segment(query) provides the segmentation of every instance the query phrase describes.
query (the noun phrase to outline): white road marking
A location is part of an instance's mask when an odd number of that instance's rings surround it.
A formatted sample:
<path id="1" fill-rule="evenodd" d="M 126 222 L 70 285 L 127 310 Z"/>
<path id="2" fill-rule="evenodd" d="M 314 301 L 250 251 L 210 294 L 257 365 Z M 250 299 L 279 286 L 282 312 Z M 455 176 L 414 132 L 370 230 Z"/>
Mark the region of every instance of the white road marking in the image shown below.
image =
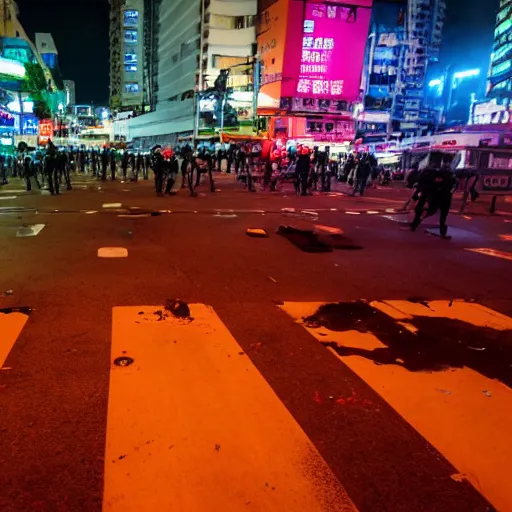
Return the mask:
<path id="1" fill-rule="evenodd" d="M 14 200 L 18 198 L 18 196 L 0 196 L 0 200 Z"/>
<path id="2" fill-rule="evenodd" d="M 193 321 L 163 315 L 164 306 L 115 307 L 113 313 L 111 358 L 126 358 L 111 366 L 107 423 L 103 512 L 165 511 L 170 512 L 237 512 L 245 510 L 265 511 L 352 512 L 356 510 L 343 488 L 308 437 L 248 357 L 212 308 L 202 304 L 191 304 L 190 310 Z"/>
<path id="3" fill-rule="evenodd" d="M 499 510 L 512 510 L 512 490 L 509 479 L 512 469 L 512 445 L 510 441 L 510 424 L 512 420 L 512 390 L 503 383 L 487 377 L 468 367 L 452 368 L 448 371 L 420 372 L 410 371 L 403 366 L 404 361 L 397 359 L 395 364 L 376 365 L 371 359 L 358 355 L 341 356 L 329 347 L 330 351 L 369 385 L 430 443 L 438 450 Z M 502 331 L 512 329 L 512 319 L 488 308 L 463 301 L 432 301 L 425 305 L 408 301 L 391 300 L 370 303 L 372 307 L 387 315 L 407 330 L 414 332 L 414 317 L 423 317 L 451 319 L 473 326 Z M 311 328 L 304 325 L 303 318 L 314 314 L 323 303 L 290 303 L 283 304 L 282 309 L 286 312 L 320 342 L 329 341 L 339 346 L 369 351 L 385 350 L 387 346 L 373 333 L 354 330 L 344 331 L 331 331 L 325 327 Z M 440 389 L 450 393 L 438 393 Z"/>
<path id="4" fill-rule="evenodd" d="M 98 258 L 123 258 L 128 257 L 128 249 L 121 247 L 105 247 L 98 249 Z"/>
<path id="5" fill-rule="evenodd" d="M 42 230 L 45 226 L 45 224 L 38 224 L 34 225 L 31 225 L 18 228 L 17 232 L 16 237 L 30 237 L 37 236 Z"/>

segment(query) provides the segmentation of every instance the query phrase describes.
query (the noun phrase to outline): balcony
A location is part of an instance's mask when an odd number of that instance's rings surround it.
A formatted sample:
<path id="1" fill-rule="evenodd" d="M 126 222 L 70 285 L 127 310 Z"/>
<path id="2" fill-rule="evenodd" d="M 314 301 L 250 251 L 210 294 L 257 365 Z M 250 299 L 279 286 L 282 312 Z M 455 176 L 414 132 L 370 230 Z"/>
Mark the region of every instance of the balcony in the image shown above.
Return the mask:
<path id="1" fill-rule="evenodd" d="M 256 40 L 255 26 L 243 29 L 233 30 L 210 28 L 207 33 L 207 36 L 204 41 L 210 45 L 225 46 L 251 46 Z"/>
<path id="2" fill-rule="evenodd" d="M 257 0 L 211 0 L 208 10 L 211 14 L 215 14 L 220 15 L 233 17 L 234 16 L 249 16 L 257 14 Z"/>

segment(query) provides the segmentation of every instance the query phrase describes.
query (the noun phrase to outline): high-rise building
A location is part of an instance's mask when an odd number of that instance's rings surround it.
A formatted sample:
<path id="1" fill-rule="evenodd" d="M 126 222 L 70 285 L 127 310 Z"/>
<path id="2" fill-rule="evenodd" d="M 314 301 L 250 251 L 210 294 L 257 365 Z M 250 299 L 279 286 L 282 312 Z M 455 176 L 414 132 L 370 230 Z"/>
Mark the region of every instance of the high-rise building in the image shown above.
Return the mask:
<path id="1" fill-rule="evenodd" d="M 375 0 L 371 34 L 368 39 L 367 52 L 368 77 L 365 86 L 365 107 L 363 112 L 358 115 L 358 127 L 362 136 L 388 139 L 394 135 L 402 137 L 425 134 L 436 129 L 438 113 L 426 106 L 425 98 L 427 71 L 430 64 L 438 60 L 446 9 L 445 0 Z"/>
<path id="2" fill-rule="evenodd" d="M 72 80 L 64 80 L 64 85 L 66 96 L 66 106 L 74 106 L 76 103 L 76 93 L 75 82 Z"/>
<path id="3" fill-rule="evenodd" d="M 237 0 L 226 2 L 222 0 L 159 0 L 145 5 L 145 22 L 144 53 L 145 63 L 144 84 L 152 111 L 129 120 L 129 137 L 146 146 L 156 143 L 173 144 L 179 139 L 190 138 L 203 130 L 212 133 L 219 125 L 218 113 L 219 109 L 215 99 L 202 95 L 213 87 L 221 69 L 229 69 L 228 86 L 233 88 L 234 99 L 226 98 L 225 111 L 232 113 L 225 118 L 239 123 L 238 108 L 248 118 L 247 109 L 252 105 L 252 56 L 255 49 L 255 19 L 257 11 L 257 0 Z"/>
<path id="4" fill-rule="evenodd" d="M 144 107 L 143 74 L 144 67 L 143 63 L 144 25 L 144 0 L 110 0 L 110 105 L 113 109 L 142 111 Z"/>
<path id="5" fill-rule="evenodd" d="M 493 50 L 491 56 L 491 64 L 489 76 L 489 97 L 512 97 L 512 4 L 510 0 L 501 0 L 499 9 L 496 20 L 496 27 L 494 33 L 494 41 Z"/>
<path id="6" fill-rule="evenodd" d="M 37 50 L 41 56 L 45 64 L 50 68 L 56 68 L 58 65 L 58 52 L 55 43 L 51 34 L 49 33 L 35 33 L 35 43 Z"/>
<path id="7" fill-rule="evenodd" d="M 493 49 L 491 54 L 488 81 L 488 90 L 486 99 L 473 102 L 470 108 L 469 125 L 474 129 L 482 129 L 486 126 L 494 130 L 498 129 L 509 130 L 512 125 L 512 2 L 508 0 L 500 0 L 500 5 L 496 20 Z"/>
<path id="8" fill-rule="evenodd" d="M 262 68 L 262 75 L 258 98 L 258 113 L 268 119 L 268 129 L 271 136 L 325 144 L 348 143 L 354 139 L 354 125 L 352 117 L 354 107 L 361 99 L 360 85 L 373 0 L 341 0 L 337 2 L 322 2 L 295 0 L 259 0 L 258 53 Z"/>

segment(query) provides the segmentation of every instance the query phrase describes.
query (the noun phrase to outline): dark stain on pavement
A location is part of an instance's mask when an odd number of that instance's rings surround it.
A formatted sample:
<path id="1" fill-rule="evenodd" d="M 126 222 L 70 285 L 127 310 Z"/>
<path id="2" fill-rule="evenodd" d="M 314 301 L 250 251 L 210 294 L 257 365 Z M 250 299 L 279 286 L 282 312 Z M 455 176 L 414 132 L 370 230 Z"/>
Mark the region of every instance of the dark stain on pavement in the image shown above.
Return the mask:
<path id="1" fill-rule="evenodd" d="M 33 309 L 29 307 L 11 307 L 7 308 L 0 308 L 0 314 L 5 314 L 20 313 L 24 314 L 28 316 L 32 313 Z"/>
<path id="2" fill-rule="evenodd" d="M 384 313 L 374 308 L 364 301 L 323 304 L 314 314 L 303 319 L 306 326 L 312 328 L 324 327 L 332 331 L 343 332 L 353 330 L 363 333 L 371 333 L 387 347 L 370 350 L 347 346 L 340 346 L 337 342 L 322 341 L 322 345 L 333 348 L 340 356 L 359 355 L 382 365 L 398 364 L 413 372 L 431 372 L 457 368 L 468 367 L 489 378 L 497 379 L 512 388 L 512 329 L 500 331 L 487 327 L 480 327 L 455 319 L 416 316 L 406 321 L 417 329 L 416 333 L 411 332 Z"/>
<path id="3" fill-rule="evenodd" d="M 331 252 L 334 250 L 359 250 L 363 248 L 357 245 L 349 238 L 339 234 L 322 234 L 309 230 L 301 229 L 290 226 L 281 225 L 278 229 L 277 233 L 287 239 L 294 245 L 304 252 L 311 253 L 322 253 Z"/>
<path id="4" fill-rule="evenodd" d="M 114 360 L 114 365 L 121 367 L 126 367 L 131 365 L 132 363 L 133 365 L 134 360 L 133 358 L 124 356 L 125 357 L 119 357 Z"/>
<path id="5" fill-rule="evenodd" d="M 165 310 L 169 312 L 173 315 L 178 318 L 190 318 L 190 309 L 187 303 L 181 300 L 177 299 L 167 299 L 165 305 Z"/>

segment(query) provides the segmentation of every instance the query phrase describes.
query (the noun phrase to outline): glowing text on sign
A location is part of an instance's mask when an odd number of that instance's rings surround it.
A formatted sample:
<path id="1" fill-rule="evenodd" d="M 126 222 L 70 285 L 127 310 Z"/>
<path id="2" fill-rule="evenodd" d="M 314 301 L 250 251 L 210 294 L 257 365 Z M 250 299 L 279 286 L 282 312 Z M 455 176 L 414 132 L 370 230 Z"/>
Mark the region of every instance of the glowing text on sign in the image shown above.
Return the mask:
<path id="1" fill-rule="evenodd" d="M 297 88 L 297 95 L 304 97 L 318 97 L 338 99 L 342 97 L 350 100 L 358 98 L 364 51 L 370 16 L 370 9 L 358 7 L 308 3 L 306 9 L 301 46 L 301 56 Z"/>

